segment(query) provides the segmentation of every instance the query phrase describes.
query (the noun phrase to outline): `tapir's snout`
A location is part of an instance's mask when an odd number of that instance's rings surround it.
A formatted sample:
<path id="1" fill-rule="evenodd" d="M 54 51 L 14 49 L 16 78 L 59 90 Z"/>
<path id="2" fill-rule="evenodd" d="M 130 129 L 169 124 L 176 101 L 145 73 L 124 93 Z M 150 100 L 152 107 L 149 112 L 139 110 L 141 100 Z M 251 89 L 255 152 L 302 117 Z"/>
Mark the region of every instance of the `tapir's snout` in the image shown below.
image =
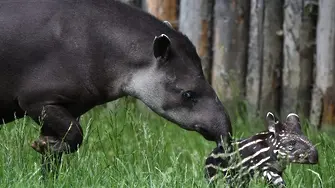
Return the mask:
<path id="1" fill-rule="evenodd" d="M 221 145 L 222 142 L 226 142 L 229 137 L 230 129 L 229 130 L 226 124 L 217 125 L 217 126 L 202 124 L 198 124 L 196 125 L 195 126 L 195 130 L 199 133 L 207 140 L 216 142 L 218 146 Z"/>
<path id="2" fill-rule="evenodd" d="M 316 148 L 315 147 L 309 151 L 308 159 L 308 163 L 311 164 L 317 164 L 318 162 L 318 152 Z"/>
<path id="3" fill-rule="evenodd" d="M 218 145 L 222 143 L 220 142 L 225 142 L 229 141 L 231 132 L 231 124 L 229 116 L 222 104 L 218 99 L 213 99 L 215 100 L 211 100 L 206 104 L 209 104 L 207 108 L 203 108 L 199 110 L 200 116 L 199 122 L 202 122 L 200 123 L 195 125 L 195 130 L 199 133 L 207 140 L 216 142 Z"/>

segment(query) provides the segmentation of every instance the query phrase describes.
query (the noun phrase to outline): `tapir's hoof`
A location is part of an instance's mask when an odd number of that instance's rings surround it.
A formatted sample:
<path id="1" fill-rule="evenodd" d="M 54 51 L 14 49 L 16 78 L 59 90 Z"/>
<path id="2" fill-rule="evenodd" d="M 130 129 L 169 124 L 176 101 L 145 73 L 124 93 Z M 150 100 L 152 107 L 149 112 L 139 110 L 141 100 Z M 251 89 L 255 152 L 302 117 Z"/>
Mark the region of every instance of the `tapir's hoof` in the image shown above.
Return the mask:
<path id="1" fill-rule="evenodd" d="M 63 142 L 63 141 L 51 136 L 40 136 L 40 138 L 32 143 L 31 146 L 34 150 L 42 154 L 49 152 L 56 153 L 67 152 L 69 151 L 69 147 L 67 143 Z"/>
<path id="2" fill-rule="evenodd" d="M 47 145 L 46 141 L 42 140 L 38 140 L 34 141 L 31 145 L 31 147 L 36 151 L 40 153 L 44 153 L 45 148 L 46 150 Z"/>

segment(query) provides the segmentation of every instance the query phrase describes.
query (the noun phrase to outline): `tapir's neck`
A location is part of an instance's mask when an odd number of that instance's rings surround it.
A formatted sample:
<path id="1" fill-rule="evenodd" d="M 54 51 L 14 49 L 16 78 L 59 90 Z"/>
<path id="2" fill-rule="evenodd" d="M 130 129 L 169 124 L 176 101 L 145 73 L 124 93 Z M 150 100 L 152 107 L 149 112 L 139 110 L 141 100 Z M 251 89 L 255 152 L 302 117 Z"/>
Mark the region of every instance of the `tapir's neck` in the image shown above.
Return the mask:
<path id="1" fill-rule="evenodd" d="M 104 77 L 105 82 L 99 83 L 107 100 L 113 100 L 122 96 L 135 94 L 127 89 L 131 81 L 134 82 L 134 78 L 144 78 L 138 75 L 145 75 L 146 71 L 152 71 L 153 66 L 155 66 L 153 52 L 153 39 L 163 33 L 169 36 L 172 41 L 182 34 L 172 29 L 161 21 L 151 15 L 144 13 L 138 9 L 130 7 L 120 3 L 115 2 L 113 7 L 110 7 L 109 15 L 104 21 L 100 19 L 100 22 L 107 22 L 103 29 L 99 27 L 95 30 L 99 31 L 99 38 L 103 38 L 104 43 L 101 48 L 95 50 L 103 57 L 104 66 L 102 71 L 106 74 L 100 76 Z M 151 79 L 155 79 L 152 76 Z"/>

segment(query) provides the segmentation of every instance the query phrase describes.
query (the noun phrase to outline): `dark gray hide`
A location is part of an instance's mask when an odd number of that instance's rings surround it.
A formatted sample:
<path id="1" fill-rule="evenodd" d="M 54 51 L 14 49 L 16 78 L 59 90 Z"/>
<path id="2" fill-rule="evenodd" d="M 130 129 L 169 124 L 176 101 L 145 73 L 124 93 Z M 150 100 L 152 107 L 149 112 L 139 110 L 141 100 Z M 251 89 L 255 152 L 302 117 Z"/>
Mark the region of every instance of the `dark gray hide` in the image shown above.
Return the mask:
<path id="1" fill-rule="evenodd" d="M 141 100 L 155 112 L 185 129 L 198 132 L 210 141 L 219 141 L 220 137 L 227 138 L 231 130 L 230 120 L 224 108 L 213 89 L 205 79 L 202 70 L 200 60 L 193 45 L 188 38 L 152 16 L 138 9 L 116 1 L 108 0 L 46 0 L 40 1 L 30 0 L 0 1 L 0 59 L 0 119 L 7 123 L 13 121 L 15 112 L 17 118 L 22 118 L 25 112 L 37 122 L 42 116 L 43 122 L 40 139 L 32 145 L 36 150 L 43 153 L 46 144 L 50 144 L 51 151 L 58 152 L 74 152 L 82 142 L 83 133 L 77 118 L 95 106 L 114 100 L 127 95 L 133 96 Z"/>
<path id="2" fill-rule="evenodd" d="M 286 185 L 282 177 L 283 172 L 287 163 L 314 164 L 318 163 L 318 152 L 311 142 L 302 133 L 300 125 L 300 121 L 298 115 L 292 113 L 288 115 L 284 123 L 280 122 L 270 111 L 267 115 L 268 131 L 262 132 L 248 138 L 233 142 L 231 147 L 236 146 L 236 147 L 225 153 L 222 147 L 218 147 L 214 149 L 206 160 L 206 174 L 208 179 L 212 182 L 219 177 L 217 172 L 222 172 L 231 187 L 245 185 L 242 183 L 247 183 L 250 177 L 257 174 L 261 176 L 269 182 L 277 187 L 282 187 Z"/>

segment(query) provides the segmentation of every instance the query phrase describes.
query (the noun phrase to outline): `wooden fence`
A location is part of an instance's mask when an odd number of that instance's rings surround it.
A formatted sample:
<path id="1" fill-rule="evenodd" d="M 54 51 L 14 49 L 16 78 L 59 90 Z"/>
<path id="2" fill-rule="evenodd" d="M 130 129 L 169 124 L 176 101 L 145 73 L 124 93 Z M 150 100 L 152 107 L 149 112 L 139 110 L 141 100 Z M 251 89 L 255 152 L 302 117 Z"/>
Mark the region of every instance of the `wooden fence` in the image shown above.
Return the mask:
<path id="1" fill-rule="evenodd" d="M 162 20 L 167 20 L 172 23 L 175 28 L 187 35 L 194 44 L 202 61 L 204 73 L 216 91 L 223 102 L 228 102 L 237 98 L 242 99 L 248 104 L 249 113 L 263 114 L 268 111 L 273 111 L 282 116 L 294 112 L 309 119 L 312 124 L 319 127 L 327 125 L 335 125 L 335 0 L 329 0 L 205 0 L 121 0 L 127 3 L 142 8 Z"/>

